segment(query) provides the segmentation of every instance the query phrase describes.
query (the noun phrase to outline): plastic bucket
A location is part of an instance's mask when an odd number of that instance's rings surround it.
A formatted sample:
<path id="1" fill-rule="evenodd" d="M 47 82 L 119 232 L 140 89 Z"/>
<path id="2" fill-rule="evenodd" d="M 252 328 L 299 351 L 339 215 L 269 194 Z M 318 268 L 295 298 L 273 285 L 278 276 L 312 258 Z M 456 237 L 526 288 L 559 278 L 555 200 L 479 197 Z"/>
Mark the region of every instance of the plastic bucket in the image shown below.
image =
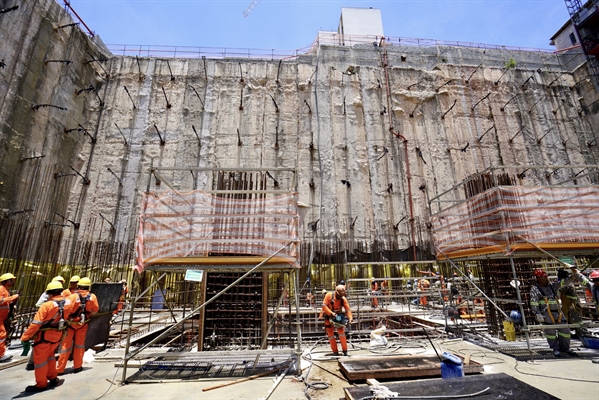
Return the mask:
<path id="1" fill-rule="evenodd" d="M 459 357 L 445 351 L 442 355 L 443 360 L 441 363 L 441 373 L 442 379 L 457 378 L 464 376 L 462 361 Z"/>
<path id="2" fill-rule="evenodd" d="M 599 349 L 599 338 L 593 337 L 589 337 L 581 336 L 579 339 L 584 347 L 592 349 Z"/>
<path id="3" fill-rule="evenodd" d="M 458 378 L 464 376 L 463 365 L 458 365 L 448 360 L 441 362 L 441 375 L 442 379 Z"/>

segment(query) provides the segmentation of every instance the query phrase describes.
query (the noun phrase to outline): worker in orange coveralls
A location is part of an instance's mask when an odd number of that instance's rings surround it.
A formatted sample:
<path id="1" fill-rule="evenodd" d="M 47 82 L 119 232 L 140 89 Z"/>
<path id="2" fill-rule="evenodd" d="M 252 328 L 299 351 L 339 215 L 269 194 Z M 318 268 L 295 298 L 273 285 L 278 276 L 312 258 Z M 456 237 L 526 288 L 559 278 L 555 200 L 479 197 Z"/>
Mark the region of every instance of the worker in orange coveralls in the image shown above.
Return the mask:
<path id="1" fill-rule="evenodd" d="M 57 386 L 63 382 L 57 377 L 55 351 L 62 339 L 64 331 L 67 325 L 66 318 L 74 312 L 77 305 L 72 302 L 70 298 L 64 298 L 61 294 L 63 290 L 62 283 L 58 281 L 52 281 L 47 285 L 46 292 L 49 296 L 49 300 L 41 305 L 28 328 L 23 334 L 21 338 L 24 348 L 29 346 L 29 341 L 35 337 L 33 345 L 33 358 L 35 366 L 35 373 L 36 385 L 27 386 L 25 392 L 38 392 L 46 390 L 48 386 Z"/>
<path id="2" fill-rule="evenodd" d="M 426 279 L 423 278 L 418 281 L 418 290 L 421 292 L 427 292 L 430 286 L 430 282 Z M 425 306 L 427 305 L 427 296 L 420 296 L 419 300 L 420 304 L 420 305 Z"/>
<path id="3" fill-rule="evenodd" d="M 10 305 L 17 302 L 20 294 L 16 294 L 11 296 L 9 290 L 14 284 L 16 279 L 14 275 L 10 273 L 6 273 L 0 276 L 0 362 L 8 362 L 12 357 L 12 355 L 5 355 L 6 349 L 6 345 L 7 331 L 4 324 L 9 317 L 10 309 Z"/>
<path id="4" fill-rule="evenodd" d="M 338 285 L 333 293 L 327 293 L 323 301 L 321 316 L 324 316 L 325 322 L 325 330 L 330 343 L 331 348 L 335 356 L 339 356 L 337 342 L 335 336 L 335 327 L 336 327 L 343 354 L 347 357 L 347 342 L 344 327 L 344 323 L 346 319 L 350 322 L 353 320 L 352 314 L 347 300 L 345 296 L 346 292 L 345 286 L 341 285 Z"/>
<path id="5" fill-rule="evenodd" d="M 122 284 L 122 291 L 117 304 L 115 311 L 113 311 L 113 315 L 115 315 L 119 313 L 123 308 L 126 296 L 128 294 L 127 281 L 123 279 L 119 282 Z"/>
<path id="6" fill-rule="evenodd" d="M 67 297 L 79 291 L 77 289 L 80 278 L 78 275 L 73 275 L 69 281 L 69 286 L 67 289 L 63 290 L 62 295 L 63 297 Z"/>
<path id="7" fill-rule="evenodd" d="M 60 353 L 57 370 L 58 375 L 63 375 L 71 352 L 73 352 L 74 373 L 82 372 L 83 358 L 85 350 L 85 339 L 88 327 L 89 318 L 99 311 L 99 306 L 98 301 L 95 295 L 89 292 L 91 281 L 89 278 L 85 277 L 79 280 L 77 293 L 69 297 L 77 306 L 73 314 L 70 315 L 70 321 L 65 339 L 63 341 Z"/>
<path id="8" fill-rule="evenodd" d="M 379 303 L 378 302 L 378 284 L 376 280 L 372 279 L 371 282 L 371 293 L 370 293 L 372 297 L 371 306 L 374 310 L 374 308 L 378 308 Z"/>

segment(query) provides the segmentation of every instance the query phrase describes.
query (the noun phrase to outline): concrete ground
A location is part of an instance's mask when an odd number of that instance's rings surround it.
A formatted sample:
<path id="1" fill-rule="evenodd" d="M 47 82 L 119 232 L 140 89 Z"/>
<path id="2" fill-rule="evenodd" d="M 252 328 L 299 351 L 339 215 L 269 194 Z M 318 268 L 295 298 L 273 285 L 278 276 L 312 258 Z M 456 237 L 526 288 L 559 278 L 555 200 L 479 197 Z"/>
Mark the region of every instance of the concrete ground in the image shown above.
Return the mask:
<path id="1" fill-rule="evenodd" d="M 71 363 L 67 368 L 64 384 L 51 390 L 33 394 L 23 392 L 25 387 L 34 383 L 34 372 L 25 370 L 25 364 L 15 365 L 0 371 L 0 399 L 11 399 L 29 397 L 41 400 L 62 397 L 81 399 L 158 399 L 162 400 L 195 398 L 210 399 L 260 399 L 265 397 L 273 387 L 274 375 L 204 392 L 201 389 L 232 381 L 226 379 L 177 382 L 135 383 L 121 385 L 122 371 L 115 366 L 114 357 L 103 357 L 101 352 L 93 363 L 84 364 L 84 370 L 77 374 L 71 373 Z M 525 362 L 517 361 L 513 358 L 468 342 L 459 340 L 449 341 L 437 340 L 435 344 L 438 350 L 451 351 L 462 356 L 470 354 L 473 360 L 484 365 L 484 374 L 504 373 L 561 399 L 599 399 L 599 364 L 592 363 L 590 359 L 571 358 L 553 359 L 547 361 Z M 310 398 L 319 400 L 344 398 L 343 388 L 353 386 L 344 379 L 335 360 L 327 359 L 328 347 L 323 345 L 313 349 L 314 365 L 310 370 L 308 361 L 302 360 L 303 376 L 309 372 L 308 382 L 325 382 L 330 386 L 323 390 L 309 390 Z M 285 400 L 306 399 L 304 382 L 292 376 L 286 376 L 269 398 L 275 400 Z M 398 342 L 396 351 L 392 355 L 434 354 L 432 347 L 425 342 Z M 374 356 L 365 342 L 360 349 L 350 349 L 350 357 Z M 15 361 L 23 359 L 17 350 L 9 350 L 8 354 L 14 354 Z M 124 355 L 124 350 L 110 350 L 111 354 L 117 357 Z M 138 369 L 130 368 L 127 375 L 131 375 Z M 378 353 L 382 358 L 386 355 Z"/>

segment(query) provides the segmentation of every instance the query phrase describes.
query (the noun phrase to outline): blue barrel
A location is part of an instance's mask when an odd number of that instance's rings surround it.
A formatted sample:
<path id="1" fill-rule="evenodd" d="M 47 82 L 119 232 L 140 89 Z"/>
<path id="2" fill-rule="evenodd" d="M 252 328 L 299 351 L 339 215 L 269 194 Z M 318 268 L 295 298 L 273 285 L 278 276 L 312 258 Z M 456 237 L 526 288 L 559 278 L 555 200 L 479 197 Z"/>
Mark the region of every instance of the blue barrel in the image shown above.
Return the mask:
<path id="1" fill-rule="evenodd" d="M 459 378 L 464 376 L 462 361 L 460 358 L 450 353 L 444 352 L 442 355 L 443 360 L 441 363 L 441 373 L 442 379 Z"/>

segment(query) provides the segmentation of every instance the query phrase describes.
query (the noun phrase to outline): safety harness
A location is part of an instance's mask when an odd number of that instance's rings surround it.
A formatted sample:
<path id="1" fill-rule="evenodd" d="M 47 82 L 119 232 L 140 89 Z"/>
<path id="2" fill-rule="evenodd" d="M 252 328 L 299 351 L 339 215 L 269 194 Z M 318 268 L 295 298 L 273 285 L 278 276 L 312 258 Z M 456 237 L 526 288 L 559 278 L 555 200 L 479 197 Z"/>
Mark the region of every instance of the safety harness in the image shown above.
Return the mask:
<path id="1" fill-rule="evenodd" d="M 341 299 L 339 299 L 340 303 L 340 307 L 337 312 L 334 308 L 334 302 L 336 293 L 335 291 L 331 297 L 329 308 L 337 315 L 337 317 L 333 317 L 329 315 L 324 316 L 325 321 L 332 324 L 337 327 L 345 326 L 345 323 L 347 319 L 346 315 L 342 311 L 344 304 L 343 299 L 345 299 L 344 295 Z"/>
<path id="2" fill-rule="evenodd" d="M 33 345 L 34 347 L 39 344 L 44 343 L 48 343 L 52 344 L 59 343 L 62 339 L 56 342 L 52 342 L 45 339 L 45 332 L 50 330 L 59 331 L 64 331 L 66 327 L 64 317 L 64 311 L 65 299 L 61 300 L 53 300 L 58 309 L 56 313 L 52 318 L 43 323 L 39 331 L 41 333 L 40 340 L 36 341 Z M 58 316 L 60 317 L 58 321 L 55 320 Z"/>
<path id="3" fill-rule="evenodd" d="M 82 325 L 88 322 L 87 318 L 89 314 L 86 310 L 86 305 L 87 301 L 91 299 L 91 295 L 89 292 L 86 296 L 82 296 L 80 292 L 78 294 L 80 302 L 80 306 L 69 316 L 69 328 L 72 323 L 76 323 Z M 80 320 L 75 321 L 75 319 L 80 317 Z"/>
<path id="4" fill-rule="evenodd" d="M 553 324 L 557 324 L 553 315 L 553 311 L 551 308 L 551 304 L 555 304 L 557 308 L 558 315 L 558 319 L 557 323 L 561 323 L 562 317 L 563 315 L 558 303 L 557 296 L 552 286 L 548 285 L 553 295 L 553 300 L 551 300 L 546 296 L 543 297 L 546 307 L 543 311 L 547 311 L 548 314 Z M 539 291 L 543 296 L 545 293 L 542 289 L 540 285 L 536 284 Z"/>

